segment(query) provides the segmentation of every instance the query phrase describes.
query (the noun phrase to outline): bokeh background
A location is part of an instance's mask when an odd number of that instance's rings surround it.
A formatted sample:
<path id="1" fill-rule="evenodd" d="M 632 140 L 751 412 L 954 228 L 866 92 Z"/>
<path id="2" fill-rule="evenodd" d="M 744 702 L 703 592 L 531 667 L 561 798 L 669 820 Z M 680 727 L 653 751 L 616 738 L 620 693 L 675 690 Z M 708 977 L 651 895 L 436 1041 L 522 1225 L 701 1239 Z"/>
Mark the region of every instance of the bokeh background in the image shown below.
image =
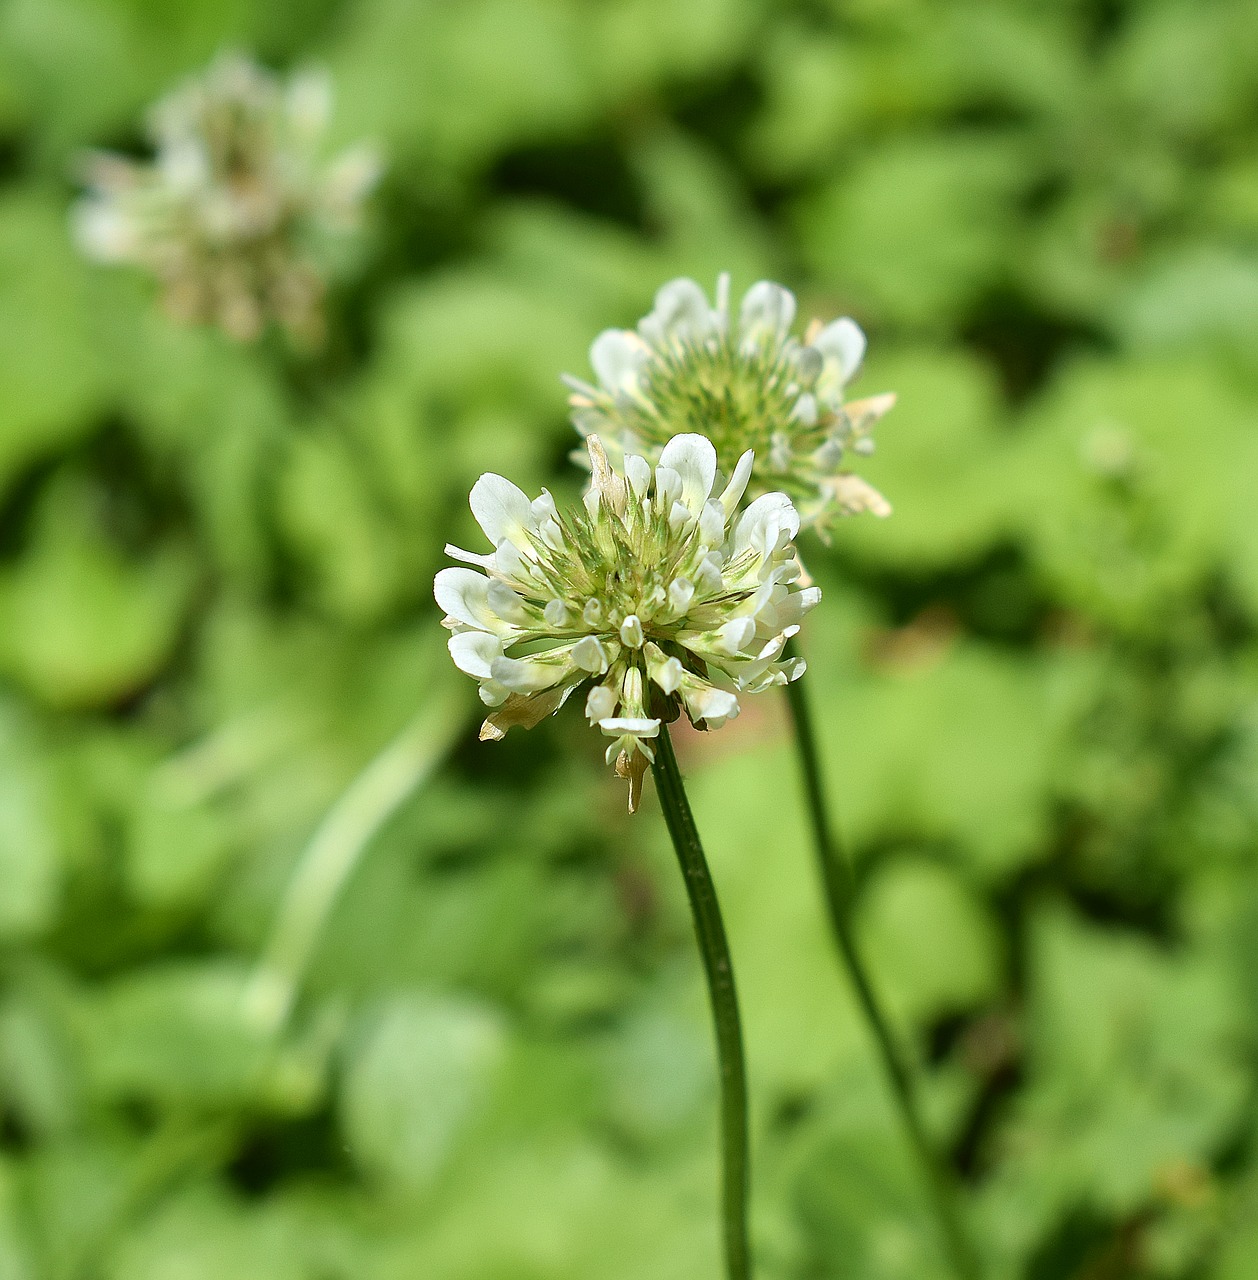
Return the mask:
<path id="1" fill-rule="evenodd" d="M 826 596 L 804 635 L 835 801 L 858 868 L 860 929 L 883 992 L 924 1073 L 931 1118 L 965 1186 L 992 1278 L 1250 1280 L 1258 1275 L 1258 497 L 1258 8 L 1249 0 L 473 0 L 5 0 L 0 9 L 0 1278 L 19 1280 L 684 1280 L 718 1276 L 713 1062 L 705 999 L 684 899 L 654 802 L 633 820 L 578 712 L 496 746 L 475 743 L 476 692 L 450 670 L 429 589 L 445 540 L 474 543 L 465 493 L 484 469 L 574 495 L 561 370 L 585 374 L 588 343 L 603 326 L 632 324 L 670 276 L 776 278 L 798 290 L 804 315 L 853 314 L 872 339 L 860 392 L 899 391 L 867 473 L 897 514 L 848 522 L 832 548 L 803 547 Z M 680 743 L 730 925 L 749 1041 L 756 1145 L 754 1228 L 764 1280 L 938 1280 L 945 1275 L 916 1177 L 825 930 L 781 708 L 766 695 L 735 726 Z M 143 153 L 143 108 L 226 46 L 282 69 L 317 60 L 334 73 L 338 139 L 376 138 L 390 159 L 369 227 L 333 296 L 332 343 L 320 359 L 170 325 L 143 280 L 80 261 L 67 234 L 77 158 L 90 145 Z"/>

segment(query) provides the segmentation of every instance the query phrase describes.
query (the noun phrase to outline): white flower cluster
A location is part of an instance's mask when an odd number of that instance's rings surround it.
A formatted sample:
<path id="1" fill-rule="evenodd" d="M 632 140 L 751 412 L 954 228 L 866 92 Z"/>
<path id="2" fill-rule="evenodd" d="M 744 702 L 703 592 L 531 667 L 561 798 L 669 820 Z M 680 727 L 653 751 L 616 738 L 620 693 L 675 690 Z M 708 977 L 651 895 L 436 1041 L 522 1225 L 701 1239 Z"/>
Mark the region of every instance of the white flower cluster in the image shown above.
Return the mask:
<path id="1" fill-rule="evenodd" d="M 482 556 L 447 546 L 447 554 L 476 568 L 446 568 L 436 575 L 435 594 L 453 634 L 448 644 L 456 666 L 479 681 L 481 698 L 491 709 L 481 729 L 481 739 L 500 739 L 511 726 L 534 726 L 587 684 L 586 715 L 610 740 L 606 757 L 630 783 L 630 810 L 635 808 L 659 726 L 684 711 L 697 727 L 716 728 L 739 713 L 738 696 L 795 680 L 805 669 L 802 659 L 782 659 L 783 647 L 820 596 L 819 588 L 801 585 L 801 568 L 792 543 L 800 522 L 790 498 L 777 492 L 762 495 L 737 514 L 754 465 L 751 452 L 743 454 L 717 498 L 717 451 L 705 436 L 684 433 L 667 442 L 654 469 L 640 456 L 626 456 L 623 470 L 612 469 L 597 435 L 587 439 L 594 480 L 582 506 L 561 514 L 547 491 L 534 501 L 500 475 L 484 474 L 471 491 L 471 511 L 495 550 Z"/>
<path id="2" fill-rule="evenodd" d="M 700 285 L 686 277 L 668 282 L 657 293 L 654 308 L 633 330 L 606 330 L 595 339 L 589 354 L 598 385 L 567 376 L 574 424 L 583 435 L 599 434 L 615 456 L 634 452 L 653 460 L 676 435 L 695 431 L 712 439 L 723 467 L 749 449 L 757 456 L 751 494 L 783 489 L 795 502 L 803 522 L 823 535 L 835 517 L 866 511 L 885 517 L 891 507 L 875 489 L 843 467 L 847 455 L 873 452 L 871 428 L 894 405 L 895 395 L 881 395 L 845 404 L 844 391 L 862 361 L 866 339 L 854 320 L 843 318 L 824 326 L 815 321 L 801 342 L 790 334 L 797 306 L 793 293 L 770 280 L 753 284 L 741 301 L 736 324 L 730 315 L 728 275 L 720 276 L 714 307 Z"/>
<path id="3" fill-rule="evenodd" d="M 321 335 L 324 282 L 310 255 L 310 241 L 320 235 L 345 233 L 357 225 L 363 200 L 378 180 L 381 164 L 374 148 L 361 144 L 326 162 L 321 154 L 332 105 L 330 83 L 324 74 L 308 70 L 284 82 L 242 55 L 227 53 L 156 105 L 149 116 L 149 132 L 157 153 L 152 163 L 139 163 L 112 153 L 96 153 L 87 160 L 88 191 L 75 210 L 75 233 L 82 251 L 98 261 L 141 266 L 159 279 L 166 308 L 180 320 L 216 323 L 237 340 L 254 340 L 271 320 L 308 342 Z"/>

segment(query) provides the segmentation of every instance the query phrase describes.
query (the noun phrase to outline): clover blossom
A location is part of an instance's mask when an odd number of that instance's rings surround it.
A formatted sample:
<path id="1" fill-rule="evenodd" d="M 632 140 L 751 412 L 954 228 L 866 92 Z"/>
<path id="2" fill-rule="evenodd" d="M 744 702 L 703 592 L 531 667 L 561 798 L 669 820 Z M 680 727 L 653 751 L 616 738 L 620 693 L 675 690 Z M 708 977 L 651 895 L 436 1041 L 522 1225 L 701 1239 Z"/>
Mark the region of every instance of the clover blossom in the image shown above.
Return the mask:
<path id="1" fill-rule="evenodd" d="M 843 466 L 848 454 L 865 455 L 873 451 L 872 427 L 895 403 L 890 393 L 845 404 L 844 389 L 862 362 L 866 337 L 852 319 L 812 323 L 802 341 L 789 334 L 797 309 L 793 293 L 770 280 L 754 283 L 743 297 L 736 323 L 730 318 L 728 274 L 718 279 L 715 307 L 697 282 L 684 278 L 671 281 L 658 290 L 653 310 L 632 330 L 607 329 L 595 339 L 589 355 L 598 385 L 567 376 L 573 423 L 582 434 L 599 433 L 614 454 L 635 452 L 653 460 L 678 433 L 698 432 L 712 439 L 723 467 L 750 448 L 757 458 L 749 492 L 784 491 L 794 502 L 804 525 L 814 527 L 824 537 L 835 517 L 866 511 L 885 517 L 892 510 L 882 494 Z"/>
<path id="2" fill-rule="evenodd" d="M 381 164 L 373 148 L 361 143 L 327 162 L 321 153 L 332 105 L 330 82 L 320 71 L 304 71 L 284 82 L 241 54 L 226 53 L 155 105 L 148 117 L 148 132 L 157 152 L 151 164 L 110 153 L 93 153 L 86 162 L 87 192 L 74 211 L 74 230 L 81 250 L 96 261 L 142 266 L 159 280 L 166 309 L 179 320 L 215 323 L 236 340 L 254 340 L 271 320 L 308 343 L 321 337 L 324 281 L 310 253 L 315 240 L 352 231 L 359 222 L 362 201 L 378 180 Z"/>
<path id="3" fill-rule="evenodd" d="M 447 546 L 447 554 L 477 568 L 445 568 L 436 575 L 435 594 L 453 634 L 448 643 L 455 665 L 479 681 L 481 698 L 491 709 L 481 729 L 481 740 L 499 740 L 512 726 L 532 727 L 559 708 L 575 690 L 589 685 L 584 712 L 609 740 L 606 758 L 630 784 L 630 812 L 635 809 L 660 726 L 684 712 L 698 728 L 715 729 L 739 713 L 739 696 L 794 680 L 805 670 L 802 659 L 780 660 L 784 646 L 821 595 L 818 588 L 800 586 L 801 568 L 792 543 L 800 519 L 787 495 L 766 493 L 736 514 L 753 468 L 753 454 L 744 453 L 719 498 L 712 495 L 717 476 L 717 451 L 703 435 L 683 434 L 666 443 L 654 471 L 640 456 L 626 456 L 623 474 L 612 469 L 597 435 L 586 440 L 594 479 L 583 503 L 562 514 L 547 491 L 534 501 L 500 475 L 484 474 L 470 492 L 471 510 L 495 550 L 484 556 Z"/>

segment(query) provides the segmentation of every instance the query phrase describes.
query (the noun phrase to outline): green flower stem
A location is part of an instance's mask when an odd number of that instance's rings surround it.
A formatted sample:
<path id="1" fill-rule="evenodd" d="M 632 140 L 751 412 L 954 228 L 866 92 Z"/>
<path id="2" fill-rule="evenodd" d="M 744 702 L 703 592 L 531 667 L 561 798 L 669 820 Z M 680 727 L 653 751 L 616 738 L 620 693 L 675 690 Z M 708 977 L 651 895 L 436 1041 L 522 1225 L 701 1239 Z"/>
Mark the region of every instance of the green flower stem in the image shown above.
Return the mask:
<path id="1" fill-rule="evenodd" d="M 833 933 L 863 1013 L 873 1033 L 877 1050 L 907 1134 L 924 1171 L 947 1251 L 956 1274 L 964 1280 L 977 1280 L 981 1270 L 964 1224 L 954 1183 L 925 1129 L 914 1075 L 875 993 L 855 937 L 852 915 L 853 883 L 851 869 L 832 828 L 823 784 L 817 739 L 802 679 L 786 685 L 797 750 L 803 775 L 814 844 Z"/>
<path id="2" fill-rule="evenodd" d="M 660 801 L 685 882 L 706 975 L 715 1026 L 720 1075 L 723 1170 L 723 1231 L 727 1273 L 731 1280 L 746 1280 L 751 1275 L 747 1223 L 749 1167 L 747 1086 L 741 1028 L 730 952 L 714 886 L 685 792 L 667 726 L 661 725 L 652 768 Z"/>
<path id="3" fill-rule="evenodd" d="M 254 1025 L 269 1035 L 275 1035 L 287 1021 L 323 931 L 345 883 L 380 829 L 444 758 L 464 724 L 461 698 L 453 688 L 434 693 L 415 717 L 358 774 L 324 817 L 302 854 L 282 900 L 272 931 L 244 993 L 245 1010 Z"/>

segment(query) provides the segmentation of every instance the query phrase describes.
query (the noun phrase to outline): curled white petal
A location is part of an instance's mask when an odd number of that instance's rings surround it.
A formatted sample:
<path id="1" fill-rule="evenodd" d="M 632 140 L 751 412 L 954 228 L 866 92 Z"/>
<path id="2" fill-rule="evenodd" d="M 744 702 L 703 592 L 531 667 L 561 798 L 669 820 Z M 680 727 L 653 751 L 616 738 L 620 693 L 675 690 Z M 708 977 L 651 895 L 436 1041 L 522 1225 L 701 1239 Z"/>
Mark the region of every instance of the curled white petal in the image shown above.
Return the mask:
<path id="1" fill-rule="evenodd" d="M 732 619 L 721 626 L 718 631 L 717 649 L 731 656 L 735 656 L 742 652 L 755 636 L 755 623 L 752 618 L 745 617 Z"/>
<path id="2" fill-rule="evenodd" d="M 776 626 L 786 626 L 798 624 L 802 617 L 819 603 L 822 591 L 816 585 L 791 592 L 778 604 L 776 611 Z"/>
<path id="3" fill-rule="evenodd" d="M 452 567 L 440 570 L 434 579 L 434 595 L 438 604 L 449 616 L 466 625 L 480 630 L 501 633 L 507 629 L 490 606 L 488 597 L 490 582 L 484 575 L 471 569 Z"/>
<path id="4" fill-rule="evenodd" d="M 751 476 L 754 463 L 754 451 L 748 450 L 742 454 L 737 463 L 733 474 L 719 500 L 728 520 L 736 509 L 744 494 Z"/>
<path id="5" fill-rule="evenodd" d="M 779 491 L 760 496 L 746 509 L 735 527 L 733 538 L 733 550 L 735 555 L 750 549 L 763 558 L 771 556 L 798 533 L 799 516 L 789 498 Z"/>
<path id="6" fill-rule="evenodd" d="M 702 721 L 712 728 L 720 727 L 726 720 L 736 717 L 740 709 L 737 697 L 733 693 L 719 689 L 703 681 L 691 678 L 682 684 L 682 699 L 692 723 Z"/>
<path id="7" fill-rule="evenodd" d="M 448 647 L 456 667 L 461 671 L 479 680 L 491 680 L 493 660 L 502 657 L 502 646 L 499 639 L 485 632 L 477 631 L 467 631 L 450 636 Z"/>
<path id="8" fill-rule="evenodd" d="M 495 567 L 495 558 L 493 554 L 479 554 L 468 552 L 452 544 L 446 544 L 444 548 L 445 554 L 453 559 L 488 569 Z"/>

